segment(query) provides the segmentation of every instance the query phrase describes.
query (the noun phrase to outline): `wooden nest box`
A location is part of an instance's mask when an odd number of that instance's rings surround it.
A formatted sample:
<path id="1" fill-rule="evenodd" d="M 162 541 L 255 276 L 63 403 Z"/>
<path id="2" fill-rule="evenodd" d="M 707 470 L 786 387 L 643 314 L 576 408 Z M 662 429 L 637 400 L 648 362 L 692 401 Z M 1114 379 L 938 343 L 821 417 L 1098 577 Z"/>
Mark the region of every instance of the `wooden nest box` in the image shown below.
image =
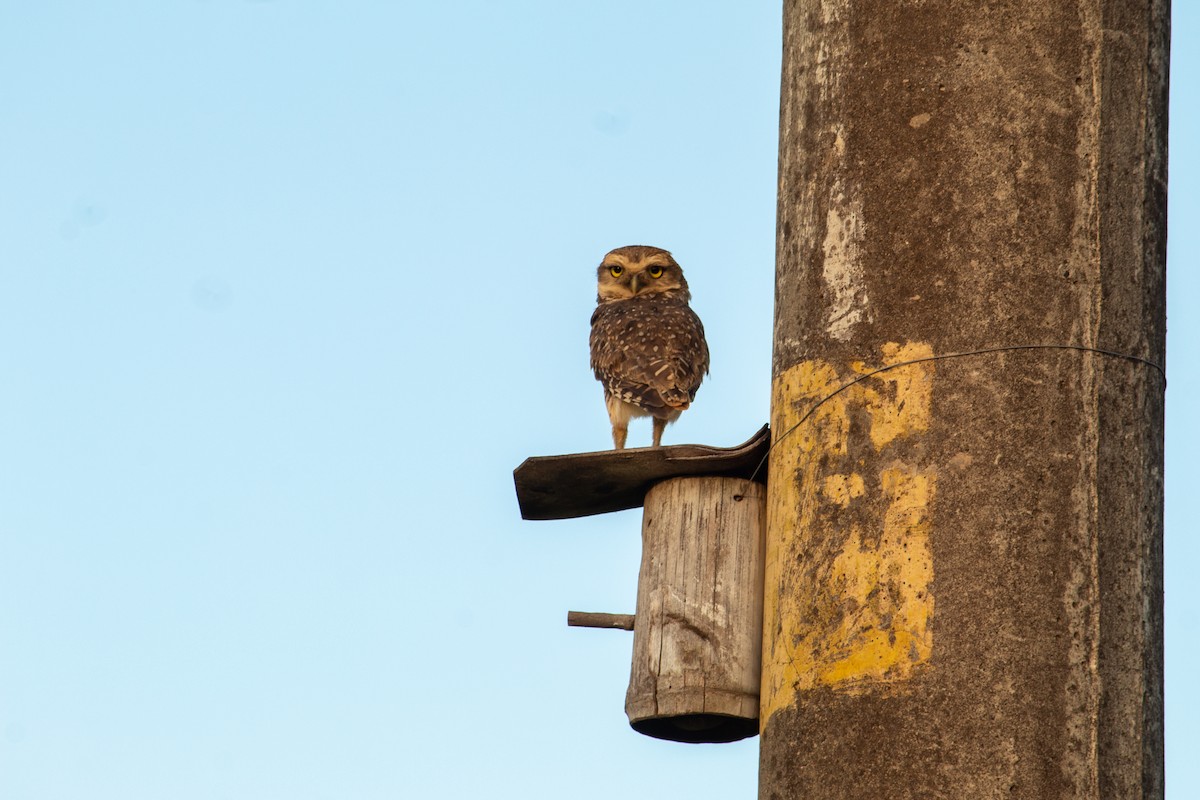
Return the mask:
<path id="1" fill-rule="evenodd" d="M 730 742 L 758 733 L 764 550 L 766 457 L 769 447 L 769 429 L 765 426 L 745 444 L 732 448 L 684 445 L 529 458 L 513 472 L 522 518 L 534 520 L 573 518 L 643 506 L 642 555 L 634 615 L 568 613 L 568 624 L 634 630 L 633 659 L 625 707 L 632 728 L 655 738 L 686 742 Z"/>

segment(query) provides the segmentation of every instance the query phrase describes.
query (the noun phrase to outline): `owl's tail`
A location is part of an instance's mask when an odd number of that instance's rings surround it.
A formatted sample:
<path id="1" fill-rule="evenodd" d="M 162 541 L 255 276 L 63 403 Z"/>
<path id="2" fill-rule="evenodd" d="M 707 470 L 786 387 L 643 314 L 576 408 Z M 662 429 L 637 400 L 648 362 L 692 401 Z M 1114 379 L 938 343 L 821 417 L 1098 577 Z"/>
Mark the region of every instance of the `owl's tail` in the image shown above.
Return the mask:
<path id="1" fill-rule="evenodd" d="M 692 396 L 685 391 L 678 389 L 668 389 L 660 393 L 664 402 L 673 409 L 681 411 L 689 408 Z"/>

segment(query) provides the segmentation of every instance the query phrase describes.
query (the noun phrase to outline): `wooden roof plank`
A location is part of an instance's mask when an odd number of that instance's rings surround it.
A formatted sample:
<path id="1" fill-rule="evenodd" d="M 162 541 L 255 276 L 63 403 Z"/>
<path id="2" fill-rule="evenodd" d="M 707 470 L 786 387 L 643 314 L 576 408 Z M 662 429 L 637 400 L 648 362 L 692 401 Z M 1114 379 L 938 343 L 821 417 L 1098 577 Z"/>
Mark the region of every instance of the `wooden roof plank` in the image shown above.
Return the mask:
<path id="1" fill-rule="evenodd" d="M 567 519 L 640 507 L 648 490 L 655 484 L 669 478 L 687 476 L 722 476 L 751 478 L 771 447 L 769 427 L 765 425 L 744 444 L 729 448 L 689 444 L 528 458 L 514 470 L 514 481 L 522 518 L 532 520 Z M 754 479 L 766 483 L 767 467 L 765 463 Z"/>

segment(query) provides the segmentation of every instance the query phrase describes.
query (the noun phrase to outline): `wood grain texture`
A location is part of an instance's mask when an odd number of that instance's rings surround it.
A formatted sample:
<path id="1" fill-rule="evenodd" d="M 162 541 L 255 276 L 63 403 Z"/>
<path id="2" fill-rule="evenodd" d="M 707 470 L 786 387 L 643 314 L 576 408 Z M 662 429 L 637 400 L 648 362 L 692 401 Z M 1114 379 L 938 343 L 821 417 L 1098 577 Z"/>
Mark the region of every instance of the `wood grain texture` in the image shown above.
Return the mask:
<path id="1" fill-rule="evenodd" d="M 645 497 L 642 562 L 639 578 L 631 678 L 626 701 L 626 712 L 634 729 L 653 737 L 688 742 L 728 742 L 754 735 L 758 729 L 765 510 L 765 487 L 741 478 L 686 477 L 656 484 Z"/>

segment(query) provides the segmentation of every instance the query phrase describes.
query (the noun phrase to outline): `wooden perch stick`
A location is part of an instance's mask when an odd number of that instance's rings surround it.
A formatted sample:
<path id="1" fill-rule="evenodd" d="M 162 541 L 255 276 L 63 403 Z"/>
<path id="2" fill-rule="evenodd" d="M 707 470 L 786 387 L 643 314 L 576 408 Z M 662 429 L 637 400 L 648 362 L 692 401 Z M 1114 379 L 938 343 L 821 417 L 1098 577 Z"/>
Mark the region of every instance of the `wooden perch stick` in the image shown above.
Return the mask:
<path id="1" fill-rule="evenodd" d="M 617 629 L 633 631 L 635 616 L 631 614 L 611 614 L 605 613 L 568 611 L 567 622 L 568 626 Z"/>

